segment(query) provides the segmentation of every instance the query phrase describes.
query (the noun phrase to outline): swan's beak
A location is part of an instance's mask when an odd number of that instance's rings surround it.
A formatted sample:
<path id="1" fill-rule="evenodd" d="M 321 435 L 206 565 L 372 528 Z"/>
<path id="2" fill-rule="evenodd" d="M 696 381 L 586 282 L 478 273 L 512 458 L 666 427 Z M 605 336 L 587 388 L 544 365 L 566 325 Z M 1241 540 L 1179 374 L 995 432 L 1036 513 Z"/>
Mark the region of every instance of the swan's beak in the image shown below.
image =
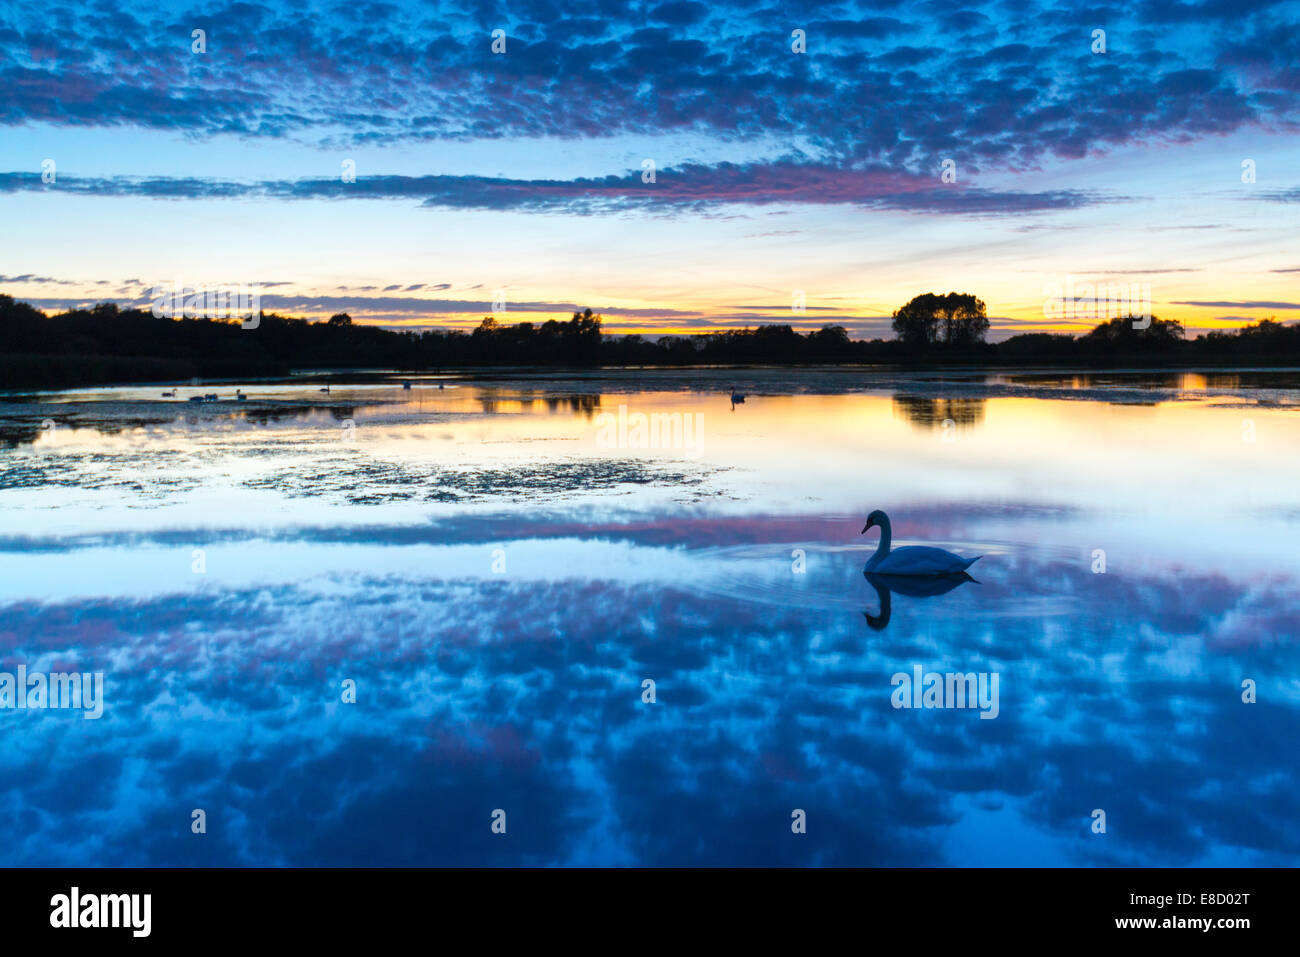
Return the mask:
<path id="1" fill-rule="evenodd" d="M 862 530 L 861 534 L 865 534 L 872 526 L 872 524 L 869 520 Z"/>

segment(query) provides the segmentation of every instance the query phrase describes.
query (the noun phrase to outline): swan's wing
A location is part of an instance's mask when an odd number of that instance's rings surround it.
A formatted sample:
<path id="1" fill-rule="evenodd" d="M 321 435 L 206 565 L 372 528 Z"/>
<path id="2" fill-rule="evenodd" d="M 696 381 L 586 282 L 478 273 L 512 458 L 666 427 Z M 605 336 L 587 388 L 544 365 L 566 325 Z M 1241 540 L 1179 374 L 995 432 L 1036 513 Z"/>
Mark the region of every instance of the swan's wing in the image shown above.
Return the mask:
<path id="1" fill-rule="evenodd" d="M 977 559 L 966 559 L 945 550 L 929 546 L 906 546 L 891 551 L 873 571 L 884 574 L 948 574 L 963 571 Z"/>
<path id="2" fill-rule="evenodd" d="M 878 595 L 883 587 L 898 594 L 916 598 L 927 598 L 942 595 L 968 582 L 976 582 L 971 576 L 964 572 L 923 575 L 896 575 L 867 572 L 864 577 L 876 588 Z"/>

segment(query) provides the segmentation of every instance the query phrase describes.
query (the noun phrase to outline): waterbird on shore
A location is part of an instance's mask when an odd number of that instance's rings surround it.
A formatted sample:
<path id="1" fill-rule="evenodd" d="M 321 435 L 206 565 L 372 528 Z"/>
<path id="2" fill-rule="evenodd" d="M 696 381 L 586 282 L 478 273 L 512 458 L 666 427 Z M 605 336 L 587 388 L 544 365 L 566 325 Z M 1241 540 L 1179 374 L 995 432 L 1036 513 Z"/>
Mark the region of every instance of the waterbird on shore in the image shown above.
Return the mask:
<path id="1" fill-rule="evenodd" d="M 884 511 L 877 509 L 870 513 L 862 531 L 864 535 L 871 527 L 878 527 L 882 530 L 876 551 L 866 564 L 865 571 L 885 575 L 931 576 L 952 575 L 964 572 L 983 555 L 967 559 L 948 551 L 930 546 L 907 546 L 891 551 L 892 536 L 890 520 Z"/>
<path id="2" fill-rule="evenodd" d="M 236 400 L 241 402 L 247 400 L 247 395 L 242 392 L 242 390 L 237 388 L 236 393 Z"/>
<path id="3" fill-rule="evenodd" d="M 167 398 L 176 397 L 176 390 L 173 388 L 172 390 L 161 393 L 161 396 Z"/>
<path id="4" fill-rule="evenodd" d="M 327 382 L 326 386 L 320 389 L 319 388 L 319 392 L 329 394 L 330 392 L 330 384 Z"/>
<path id="5" fill-rule="evenodd" d="M 744 404 L 747 395 L 737 392 L 734 386 L 729 387 L 731 401 L 733 405 L 738 404 Z"/>

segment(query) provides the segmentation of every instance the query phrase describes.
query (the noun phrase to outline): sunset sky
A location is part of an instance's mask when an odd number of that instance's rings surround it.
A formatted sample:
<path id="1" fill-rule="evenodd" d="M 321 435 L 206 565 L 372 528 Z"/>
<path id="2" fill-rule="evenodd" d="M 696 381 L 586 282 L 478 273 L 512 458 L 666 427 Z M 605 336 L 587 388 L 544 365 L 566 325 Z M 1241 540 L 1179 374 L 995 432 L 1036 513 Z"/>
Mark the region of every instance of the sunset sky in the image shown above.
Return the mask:
<path id="1" fill-rule="evenodd" d="M 5 3 L 0 14 L 0 290 L 50 311 L 106 300 L 143 306 L 157 284 L 260 284 L 264 310 L 320 318 L 339 311 L 389 327 L 475 326 L 503 290 L 506 322 L 557 319 L 585 306 L 604 314 L 607 331 L 655 334 L 782 322 L 805 328 L 844 324 L 855 337 L 889 336 L 889 313 L 920 292 L 968 291 L 986 301 L 995 339 L 1023 330 L 1081 331 L 1096 323 L 1046 319 L 1047 289 L 1070 281 L 1149 284 L 1153 312 L 1199 331 L 1267 318 L 1300 319 L 1300 4 L 1221 0 L 1052 6 L 1019 2 L 886 2 L 823 5 L 584 2 L 173 4 L 169 3 Z M 206 30 L 206 51 L 193 53 L 192 30 Z M 792 52 L 792 31 L 805 31 L 806 53 Z M 505 53 L 493 53 L 493 30 L 504 30 Z M 945 159 L 955 163 L 956 182 L 941 181 Z M 1095 30 L 1105 30 L 1105 53 L 1093 53 Z M 643 182 L 644 160 L 655 163 L 655 182 Z"/>

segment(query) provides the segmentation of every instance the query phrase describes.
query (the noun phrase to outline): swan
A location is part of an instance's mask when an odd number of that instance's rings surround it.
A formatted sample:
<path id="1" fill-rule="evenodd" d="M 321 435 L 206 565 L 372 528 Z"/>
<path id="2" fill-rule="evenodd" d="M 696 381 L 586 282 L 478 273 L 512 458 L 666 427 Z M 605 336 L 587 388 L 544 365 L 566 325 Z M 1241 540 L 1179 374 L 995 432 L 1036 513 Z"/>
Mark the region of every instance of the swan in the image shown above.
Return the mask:
<path id="1" fill-rule="evenodd" d="M 171 389 L 173 390 L 161 393 L 161 397 L 168 397 L 168 398 L 176 396 L 176 389 Z"/>
<path id="2" fill-rule="evenodd" d="M 733 404 L 744 404 L 746 397 L 746 395 L 737 392 L 734 386 L 730 387 L 731 396 L 731 401 Z"/>
<path id="3" fill-rule="evenodd" d="M 330 387 L 328 382 L 325 387 L 319 389 L 319 392 L 329 394 L 330 392 Z"/>
<path id="4" fill-rule="evenodd" d="M 247 400 L 247 394 L 243 393 L 241 389 L 236 389 L 236 400 L 242 402 Z"/>
<path id="5" fill-rule="evenodd" d="M 876 553 L 866 562 L 865 571 L 885 575 L 931 576 L 950 575 L 965 571 L 983 555 L 967 559 L 942 549 L 928 546 L 906 546 L 891 552 L 891 527 L 889 518 L 884 511 L 878 509 L 871 512 L 863 529 L 862 535 L 874 526 L 880 526 L 881 534 Z"/>

